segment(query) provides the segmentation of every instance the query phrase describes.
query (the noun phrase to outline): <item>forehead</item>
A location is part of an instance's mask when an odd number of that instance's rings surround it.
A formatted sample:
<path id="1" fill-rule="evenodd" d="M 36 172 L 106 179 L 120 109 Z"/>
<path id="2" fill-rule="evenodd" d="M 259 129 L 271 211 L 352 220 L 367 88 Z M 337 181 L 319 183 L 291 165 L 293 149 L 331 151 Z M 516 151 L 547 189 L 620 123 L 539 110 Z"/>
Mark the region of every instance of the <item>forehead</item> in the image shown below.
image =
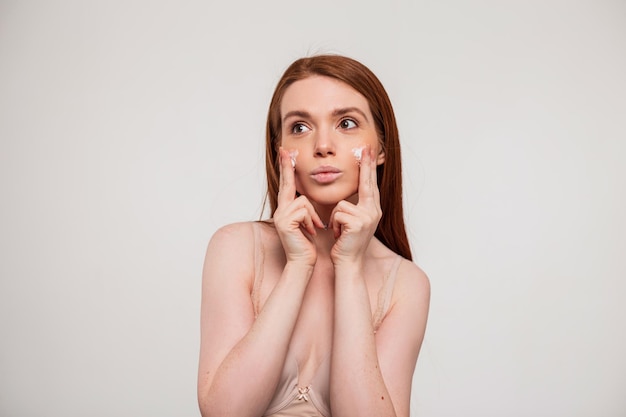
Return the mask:
<path id="1" fill-rule="evenodd" d="M 324 113 L 331 112 L 339 108 L 357 107 L 370 116 L 369 104 L 364 96 L 346 83 L 330 77 L 316 75 L 295 82 L 286 89 L 281 101 L 280 112 L 283 116 L 287 111 L 302 110 L 311 113 Z"/>

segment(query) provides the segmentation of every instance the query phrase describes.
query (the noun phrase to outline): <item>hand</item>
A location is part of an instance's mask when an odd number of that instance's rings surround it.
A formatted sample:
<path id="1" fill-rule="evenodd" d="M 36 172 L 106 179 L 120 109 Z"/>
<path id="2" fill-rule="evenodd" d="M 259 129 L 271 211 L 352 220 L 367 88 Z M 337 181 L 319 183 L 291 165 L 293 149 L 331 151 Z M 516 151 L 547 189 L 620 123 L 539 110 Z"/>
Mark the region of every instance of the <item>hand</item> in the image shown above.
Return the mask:
<path id="1" fill-rule="evenodd" d="M 363 262 L 365 253 L 382 215 L 379 190 L 377 184 L 376 169 L 377 159 L 369 145 L 363 150 L 359 174 L 358 201 L 356 205 L 344 200 L 339 202 L 331 214 L 329 225 L 332 229 L 337 240 L 331 251 L 331 257 L 335 266 L 342 263 Z"/>
<path id="2" fill-rule="evenodd" d="M 293 166 L 288 152 L 281 147 L 279 151 L 279 189 L 277 199 L 277 208 L 274 214 L 274 223 L 287 258 L 287 262 L 299 262 L 313 267 L 317 259 L 316 246 L 310 237 L 316 235 L 316 227 L 323 228 L 324 224 L 308 199 L 304 196 L 296 197 L 295 175 Z"/>

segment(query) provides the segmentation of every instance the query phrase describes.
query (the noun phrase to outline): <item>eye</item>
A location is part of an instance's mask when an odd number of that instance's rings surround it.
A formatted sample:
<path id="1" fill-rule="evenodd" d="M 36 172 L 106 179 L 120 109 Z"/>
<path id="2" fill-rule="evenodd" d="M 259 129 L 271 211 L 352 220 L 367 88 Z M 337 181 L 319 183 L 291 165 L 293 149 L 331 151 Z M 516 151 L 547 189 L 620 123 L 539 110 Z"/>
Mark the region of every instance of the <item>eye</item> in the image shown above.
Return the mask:
<path id="1" fill-rule="evenodd" d="M 306 132 L 310 130 L 307 126 L 302 123 L 294 123 L 291 129 L 291 133 L 296 134 L 301 134 Z"/>
<path id="2" fill-rule="evenodd" d="M 357 127 L 357 123 L 354 120 L 347 118 L 340 121 L 339 126 L 343 129 L 351 129 Z"/>

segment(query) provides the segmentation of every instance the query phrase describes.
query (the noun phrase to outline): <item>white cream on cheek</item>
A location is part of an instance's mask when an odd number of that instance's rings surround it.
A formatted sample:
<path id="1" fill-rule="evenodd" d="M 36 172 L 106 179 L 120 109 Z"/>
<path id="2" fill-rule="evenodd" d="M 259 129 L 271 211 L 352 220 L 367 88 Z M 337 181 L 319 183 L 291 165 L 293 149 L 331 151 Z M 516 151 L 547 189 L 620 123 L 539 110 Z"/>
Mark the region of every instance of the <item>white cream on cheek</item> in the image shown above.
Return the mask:
<path id="1" fill-rule="evenodd" d="M 366 146 L 360 146 L 362 147 L 354 148 L 351 150 L 357 162 L 360 163 L 362 158 L 362 152 L 365 147 Z"/>
<path id="2" fill-rule="evenodd" d="M 288 152 L 291 160 L 292 167 L 294 167 L 295 169 L 296 163 L 296 159 L 299 153 L 298 150 L 293 150 Z"/>

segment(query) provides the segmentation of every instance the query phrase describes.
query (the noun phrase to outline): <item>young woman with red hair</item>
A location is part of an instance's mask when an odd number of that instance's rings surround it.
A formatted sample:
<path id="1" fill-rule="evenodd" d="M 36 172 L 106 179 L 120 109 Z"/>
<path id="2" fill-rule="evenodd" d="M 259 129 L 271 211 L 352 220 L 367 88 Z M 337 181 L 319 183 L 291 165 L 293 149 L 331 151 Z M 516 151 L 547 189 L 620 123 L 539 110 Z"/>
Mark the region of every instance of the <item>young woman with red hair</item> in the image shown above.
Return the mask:
<path id="1" fill-rule="evenodd" d="M 271 217 L 268 221 L 231 224 L 218 230 L 209 242 L 203 273 L 200 364 L 198 378 L 198 401 L 203 416 L 322 416 L 326 417 L 357 416 L 409 416 L 412 378 L 426 325 L 431 287 L 425 274 L 413 263 L 403 218 L 400 146 L 394 113 L 389 99 L 380 81 L 368 68 L 353 59 L 332 55 L 323 55 L 295 60 L 279 81 L 270 104 L 266 132 L 266 166 Z"/>

